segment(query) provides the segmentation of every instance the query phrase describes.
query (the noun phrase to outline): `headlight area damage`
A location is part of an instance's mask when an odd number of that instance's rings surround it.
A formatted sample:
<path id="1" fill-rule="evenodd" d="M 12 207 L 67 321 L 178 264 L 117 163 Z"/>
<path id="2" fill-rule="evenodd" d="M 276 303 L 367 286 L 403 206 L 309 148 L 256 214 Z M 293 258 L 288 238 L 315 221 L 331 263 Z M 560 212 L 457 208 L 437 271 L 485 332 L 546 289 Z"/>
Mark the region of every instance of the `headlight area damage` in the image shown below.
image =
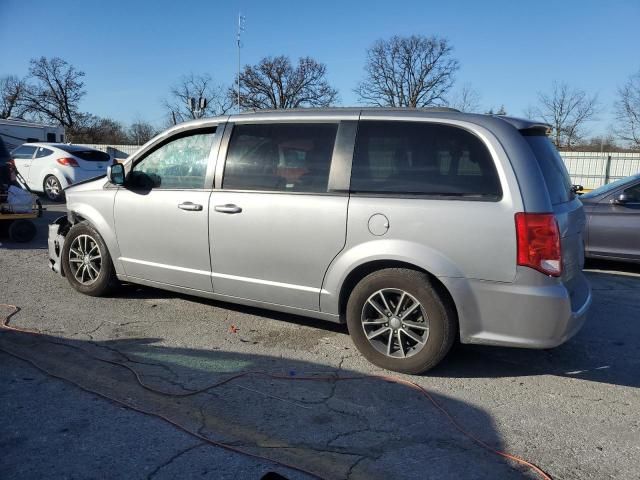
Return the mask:
<path id="1" fill-rule="evenodd" d="M 52 270 L 60 275 L 64 276 L 64 272 L 61 263 L 61 256 L 64 244 L 65 237 L 72 225 L 67 216 L 65 215 L 56 219 L 53 223 L 49 224 L 48 239 L 49 265 Z"/>

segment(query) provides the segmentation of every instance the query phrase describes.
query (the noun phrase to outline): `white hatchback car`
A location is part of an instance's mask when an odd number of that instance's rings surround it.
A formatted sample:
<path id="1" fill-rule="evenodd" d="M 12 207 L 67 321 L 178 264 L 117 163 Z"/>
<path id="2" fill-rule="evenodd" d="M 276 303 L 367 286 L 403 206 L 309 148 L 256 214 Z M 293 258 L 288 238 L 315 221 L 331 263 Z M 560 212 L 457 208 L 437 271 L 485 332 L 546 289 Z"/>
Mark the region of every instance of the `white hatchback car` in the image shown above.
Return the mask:
<path id="1" fill-rule="evenodd" d="M 25 143 L 11 152 L 11 157 L 17 170 L 22 176 L 31 190 L 44 193 L 51 201 L 62 201 L 64 188 L 82 181 L 104 175 L 108 166 L 112 164 L 110 155 L 104 152 L 81 145 L 45 143 Z"/>

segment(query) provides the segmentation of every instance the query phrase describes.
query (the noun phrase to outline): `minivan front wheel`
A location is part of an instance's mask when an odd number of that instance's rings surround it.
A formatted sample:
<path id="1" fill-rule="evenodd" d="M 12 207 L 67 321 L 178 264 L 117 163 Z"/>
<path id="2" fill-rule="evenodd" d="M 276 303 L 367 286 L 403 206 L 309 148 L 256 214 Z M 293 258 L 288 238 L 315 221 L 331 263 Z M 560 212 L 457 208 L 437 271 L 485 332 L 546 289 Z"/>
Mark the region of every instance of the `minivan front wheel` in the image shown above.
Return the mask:
<path id="1" fill-rule="evenodd" d="M 62 267 L 69 282 L 78 292 L 93 296 L 100 296 L 105 295 L 112 291 L 118 284 L 111 258 L 104 241 L 97 231 L 85 221 L 73 226 L 66 236 L 61 256 Z"/>
<path id="2" fill-rule="evenodd" d="M 360 281 L 353 290 L 348 300 L 346 315 L 349 332 L 358 350 L 371 362 L 383 368 L 404 373 L 417 374 L 430 369 L 440 362 L 449 351 L 455 340 L 457 322 L 453 310 L 432 287 L 430 278 L 424 273 L 408 269 L 390 268 L 373 272 Z"/>

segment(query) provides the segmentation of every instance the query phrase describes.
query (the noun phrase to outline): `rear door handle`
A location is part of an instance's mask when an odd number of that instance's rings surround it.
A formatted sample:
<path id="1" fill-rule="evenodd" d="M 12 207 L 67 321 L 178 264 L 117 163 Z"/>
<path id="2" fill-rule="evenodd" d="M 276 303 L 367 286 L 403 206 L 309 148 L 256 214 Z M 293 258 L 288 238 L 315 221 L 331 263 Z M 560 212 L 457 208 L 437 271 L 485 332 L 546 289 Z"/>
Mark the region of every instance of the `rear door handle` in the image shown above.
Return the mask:
<path id="1" fill-rule="evenodd" d="M 242 208 L 234 204 L 227 204 L 223 205 L 218 205 L 214 207 L 215 211 L 217 212 L 230 214 L 234 214 L 242 212 Z"/>
<path id="2" fill-rule="evenodd" d="M 178 205 L 178 208 L 189 211 L 201 211 L 203 210 L 203 206 L 199 204 L 195 204 L 192 202 L 185 202 Z"/>

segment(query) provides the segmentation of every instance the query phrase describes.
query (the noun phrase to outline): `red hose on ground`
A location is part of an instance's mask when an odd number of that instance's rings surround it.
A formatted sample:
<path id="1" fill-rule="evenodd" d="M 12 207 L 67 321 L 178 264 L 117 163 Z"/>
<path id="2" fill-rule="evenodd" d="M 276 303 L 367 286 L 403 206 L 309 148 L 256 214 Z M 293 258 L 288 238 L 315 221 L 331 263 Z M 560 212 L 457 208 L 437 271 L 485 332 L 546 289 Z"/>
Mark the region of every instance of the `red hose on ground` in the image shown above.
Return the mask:
<path id="1" fill-rule="evenodd" d="M 332 376 L 292 376 L 272 374 L 256 371 L 247 371 L 232 375 L 223 380 L 200 389 L 183 393 L 166 392 L 152 387 L 146 384 L 135 369 L 123 363 L 99 358 L 89 354 L 86 350 L 63 342 L 54 342 L 48 342 L 81 350 L 87 355 L 95 360 L 125 368 L 133 374 L 137 382 L 142 388 L 157 394 L 174 397 L 183 397 L 192 396 L 215 388 L 240 378 L 248 376 L 261 376 L 277 380 L 300 381 L 348 381 L 371 379 L 383 380 L 388 382 L 406 386 L 419 392 L 432 403 L 434 407 L 442 413 L 456 429 L 479 446 L 494 454 L 528 467 L 544 480 L 552 480 L 551 476 L 534 464 L 515 455 L 495 449 L 466 430 L 462 426 L 453 416 L 446 411 L 425 388 L 414 382 L 396 377 L 384 375 Z M 67 378 L 54 374 L 30 359 L 6 350 L 0 346 L 1 351 L 27 362 L 48 375 L 70 383 L 83 390 L 102 397 L 135 411 L 164 420 L 175 427 L 211 445 L 300 472 L 319 479 L 323 478 L 316 473 L 282 462 L 245 451 L 224 443 L 212 440 L 198 433 L 187 429 L 161 414 L 147 411 L 81 385 Z M 10 319 L 20 311 L 19 307 L 13 305 L 0 303 L 0 306 L 12 308 L 12 312 L 5 317 L 0 325 L 1 329 L 36 335 L 43 335 L 37 331 L 15 327 L 9 325 Z"/>

